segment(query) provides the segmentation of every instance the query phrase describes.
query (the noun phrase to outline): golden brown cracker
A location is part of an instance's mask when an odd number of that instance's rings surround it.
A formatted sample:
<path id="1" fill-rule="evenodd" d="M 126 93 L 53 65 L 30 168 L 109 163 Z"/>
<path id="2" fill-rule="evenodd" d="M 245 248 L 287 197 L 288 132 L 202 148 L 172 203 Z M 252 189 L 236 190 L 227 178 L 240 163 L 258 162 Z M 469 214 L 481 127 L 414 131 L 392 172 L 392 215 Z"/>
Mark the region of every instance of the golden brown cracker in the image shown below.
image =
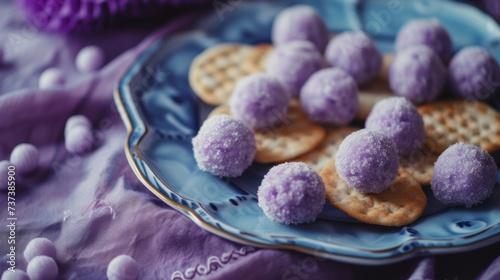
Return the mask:
<path id="1" fill-rule="evenodd" d="M 218 105 L 227 101 L 232 92 L 237 81 L 241 78 L 253 73 L 243 68 L 242 64 L 252 52 L 253 47 L 240 44 L 221 44 L 212 47 L 199 54 L 192 62 L 189 73 L 189 81 L 192 88 L 197 95 L 206 103 L 212 105 Z"/>
<path id="2" fill-rule="evenodd" d="M 259 72 L 265 72 L 266 70 L 268 58 L 274 49 L 273 45 L 269 44 L 261 44 L 255 46 L 250 54 L 247 58 L 243 63 L 243 68 L 248 72 L 254 73 Z"/>
<path id="3" fill-rule="evenodd" d="M 401 168 L 395 182 L 386 190 L 378 194 L 364 194 L 350 187 L 346 182 L 341 179 L 336 171 L 335 161 L 331 160 L 324 168 L 320 174 L 325 184 L 328 201 L 333 205 L 359 221 L 366 223 L 387 226 L 401 226 L 409 224 L 413 222 L 419 218 L 423 212 L 427 203 L 426 196 L 417 180 Z"/>
<path id="4" fill-rule="evenodd" d="M 304 162 L 308 164 L 315 170 L 319 173 L 323 168 L 330 160 L 334 158 L 342 141 L 351 133 L 358 130 L 358 128 L 350 127 L 346 126 L 344 127 L 332 127 L 327 129 L 325 138 L 316 148 L 309 152 L 293 160 L 293 161 Z"/>
<path id="5" fill-rule="evenodd" d="M 477 101 L 455 100 L 448 100 L 430 103 L 418 107 L 418 111 L 422 115 L 427 136 L 426 142 L 427 148 L 436 153 L 439 154 L 447 148 L 455 143 L 462 142 L 478 146 L 490 153 L 500 149 L 500 114 L 485 103 Z"/>
<path id="6" fill-rule="evenodd" d="M 429 154 L 419 153 L 421 154 L 413 154 L 409 156 L 400 159 L 400 165 L 422 185 L 429 185 L 431 181 L 433 173 L 434 165 L 439 155 L 433 153 Z"/>
<path id="7" fill-rule="evenodd" d="M 287 116 L 277 124 L 270 128 L 258 130 L 254 131 L 257 144 L 257 151 L 255 159 L 256 162 L 265 163 L 284 162 L 295 158 L 314 149 L 325 138 L 325 129 L 321 126 L 315 124 L 309 121 L 296 101 L 292 101 Z M 209 115 L 209 117 L 222 114 L 231 114 L 229 106 L 226 104 L 216 107 Z"/>

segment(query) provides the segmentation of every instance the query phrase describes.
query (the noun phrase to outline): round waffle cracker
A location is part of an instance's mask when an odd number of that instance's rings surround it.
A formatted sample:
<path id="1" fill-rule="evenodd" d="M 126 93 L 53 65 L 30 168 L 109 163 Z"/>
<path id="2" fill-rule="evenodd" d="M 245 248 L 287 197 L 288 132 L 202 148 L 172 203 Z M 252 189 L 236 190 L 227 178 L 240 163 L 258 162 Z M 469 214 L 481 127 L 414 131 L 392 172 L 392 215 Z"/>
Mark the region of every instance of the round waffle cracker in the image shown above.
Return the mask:
<path id="1" fill-rule="evenodd" d="M 326 133 L 324 128 L 309 121 L 296 102 L 291 102 L 288 114 L 281 122 L 270 128 L 261 130 L 255 130 L 255 135 L 257 146 L 255 161 L 261 163 L 271 163 L 289 161 L 312 150 L 321 143 L 324 138 Z M 210 113 L 208 117 L 223 114 L 231 114 L 229 106 L 226 103 L 217 107 Z"/>
<path id="2" fill-rule="evenodd" d="M 255 46 L 250 54 L 244 62 L 242 67 L 248 72 L 265 72 L 266 70 L 267 61 L 270 55 L 274 49 L 273 45 L 269 44 L 261 44 L 256 46 Z"/>
<path id="3" fill-rule="evenodd" d="M 218 105 L 226 102 L 234 89 L 236 83 L 239 79 L 254 73 L 244 69 L 242 65 L 247 58 L 252 53 L 253 47 L 240 44 L 221 44 L 212 47 L 199 54 L 193 61 L 190 67 L 189 74 L 189 82 L 194 92 L 206 103 L 212 105 Z"/>
<path id="4" fill-rule="evenodd" d="M 440 154 L 447 148 L 455 143 L 462 142 L 478 146 L 490 153 L 494 152 L 500 149 L 500 114 L 486 104 L 478 101 L 454 100 L 446 100 L 427 104 L 418 107 L 418 111 L 422 115 L 427 136 L 426 142 L 427 148 L 435 153 Z"/>
<path id="5" fill-rule="evenodd" d="M 326 130 L 326 136 L 322 142 L 315 148 L 311 151 L 293 160 L 293 161 L 302 162 L 309 164 L 315 171 L 320 172 L 323 168 L 330 160 L 334 158 L 342 141 L 351 133 L 358 130 L 358 128 L 351 127 L 345 126 L 347 127 L 332 127 Z"/>
<path id="6" fill-rule="evenodd" d="M 435 163 L 439 155 L 432 153 L 427 155 L 421 154 L 421 155 L 405 157 L 400 159 L 400 163 L 401 167 L 416 179 L 422 186 L 430 184 L 432 177 Z"/>
<path id="7" fill-rule="evenodd" d="M 330 203 L 350 216 L 364 223 L 386 226 L 402 226 L 410 224 L 419 218 L 423 212 L 427 203 L 426 196 L 417 180 L 401 168 L 395 182 L 386 190 L 378 194 L 364 194 L 352 188 L 345 182 L 341 179 L 336 171 L 335 161 L 331 160 L 324 168 L 320 174 L 323 179 L 326 188 L 327 198 Z"/>

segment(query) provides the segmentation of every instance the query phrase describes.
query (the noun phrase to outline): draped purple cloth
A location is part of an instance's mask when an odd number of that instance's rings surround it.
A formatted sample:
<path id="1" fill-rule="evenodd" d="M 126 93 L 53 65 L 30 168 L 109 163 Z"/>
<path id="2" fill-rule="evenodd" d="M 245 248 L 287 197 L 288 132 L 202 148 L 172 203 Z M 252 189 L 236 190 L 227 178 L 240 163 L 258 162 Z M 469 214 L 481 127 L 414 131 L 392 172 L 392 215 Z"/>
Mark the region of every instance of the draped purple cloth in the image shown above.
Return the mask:
<path id="1" fill-rule="evenodd" d="M 129 166 L 124 153 L 125 130 L 113 102 L 113 91 L 120 77 L 137 56 L 157 38 L 174 31 L 179 22 L 174 19 L 159 28 L 148 26 L 116 29 L 90 36 L 68 36 L 43 33 L 25 22 L 20 14 L 10 1 L 0 0 L 0 39 L 6 51 L 6 64 L 0 67 L 0 160 L 7 159 L 15 144 L 26 142 L 38 146 L 42 156 L 40 169 L 28 178 L 23 179 L 16 193 L 16 266 L 25 270 L 27 265 L 22 255 L 25 246 L 32 238 L 40 236 L 50 238 L 56 245 L 60 279 L 106 279 L 105 272 L 108 263 L 118 254 L 128 254 L 137 260 L 141 268 L 140 279 L 416 279 L 500 279 L 500 243 L 470 252 L 413 259 L 390 265 L 372 267 L 347 264 L 289 251 L 256 248 L 231 242 L 204 231 L 186 217 L 167 206 L 142 186 Z M 65 152 L 63 130 L 66 119 L 73 114 L 84 114 L 93 121 L 93 128 L 98 140 L 97 148 L 91 153 L 80 155 L 71 155 Z M 106 52 L 108 63 L 100 72 L 87 75 L 78 74 L 75 69 L 74 58 L 79 49 L 90 44 L 101 46 Z M 68 85 L 64 90 L 46 91 L 37 90 L 37 80 L 42 71 L 50 67 L 60 67 L 67 75 Z M 0 250 L 2 257 L 0 264 L 2 271 L 8 268 L 8 229 L 4 224 L 1 228 Z M 7 193 L 1 192 L 1 220 L 7 225 Z"/>

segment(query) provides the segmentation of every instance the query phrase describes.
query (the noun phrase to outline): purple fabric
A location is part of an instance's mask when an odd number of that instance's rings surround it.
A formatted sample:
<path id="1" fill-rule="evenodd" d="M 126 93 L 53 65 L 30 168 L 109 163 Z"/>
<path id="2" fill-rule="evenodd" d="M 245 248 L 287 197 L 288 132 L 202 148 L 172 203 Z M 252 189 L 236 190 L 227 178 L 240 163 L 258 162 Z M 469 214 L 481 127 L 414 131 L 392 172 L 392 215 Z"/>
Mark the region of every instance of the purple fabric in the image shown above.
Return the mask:
<path id="1" fill-rule="evenodd" d="M 495 279 L 500 273 L 499 259 L 500 243 L 470 252 L 424 258 L 414 258 L 397 264 L 372 267 L 347 264 L 284 250 L 259 249 L 231 242 L 202 230 L 188 218 L 167 206 L 148 191 L 137 179 L 127 162 L 123 149 L 126 131 L 112 102 L 113 91 L 120 76 L 141 51 L 159 36 L 167 32 L 176 24 L 172 23 L 153 33 L 152 28 L 124 28 L 92 36 L 68 37 L 37 32 L 26 33 L 27 27 L 10 1 L 0 0 L 0 41 L 5 42 L 7 65 L 0 67 L 0 160 L 7 159 L 10 151 L 15 145 L 24 142 L 32 143 L 39 147 L 42 165 L 38 172 L 24 180 L 25 190 L 18 189 L 16 200 L 16 214 L 18 218 L 16 232 L 17 266 L 25 271 L 27 265 L 21 253 L 32 238 L 45 237 L 53 241 L 57 249 L 57 262 L 61 279 L 106 279 L 106 266 L 113 258 L 121 254 L 131 255 L 141 267 L 140 279 L 387 279 L 473 279 L 481 275 L 481 279 Z M 67 117 L 81 113 L 91 118 L 99 142 L 93 152 L 79 156 L 70 156 L 64 149 L 64 125 Z M 74 65 L 74 57 L 81 48 L 92 43 L 105 49 L 108 64 L 96 74 L 84 75 L 77 74 Z M 68 76 L 68 87 L 66 91 L 36 89 L 39 75 L 48 67 L 61 67 Z M 8 244 L 3 238 L 8 234 L 4 224 L 0 229 L 1 271 L 7 268 L 6 256 Z M 0 209 L 2 222 L 6 223 L 6 193 L 0 192 L 0 200 L 4 203 Z"/>

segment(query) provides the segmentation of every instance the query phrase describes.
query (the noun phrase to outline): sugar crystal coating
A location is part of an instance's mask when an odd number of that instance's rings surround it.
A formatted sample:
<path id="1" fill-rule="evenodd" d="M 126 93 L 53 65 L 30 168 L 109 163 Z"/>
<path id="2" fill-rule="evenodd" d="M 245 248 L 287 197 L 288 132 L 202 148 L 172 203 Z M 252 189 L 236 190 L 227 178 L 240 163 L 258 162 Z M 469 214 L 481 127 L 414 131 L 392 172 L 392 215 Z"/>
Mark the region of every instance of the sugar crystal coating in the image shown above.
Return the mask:
<path id="1" fill-rule="evenodd" d="M 238 82 L 234 91 L 230 98 L 229 103 L 233 116 L 249 126 L 255 128 L 264 128 L 271 127 L 277 123 L 284 120 L 287 112 L 290 99 L 290 95 L 282 86 L 278 80 L 271 76 L 264 73 L 257 73 L 242 79 Z"/>
<path id="2" fill-rule="evenodd" d="M 197 135 L 192 140 L 194 155 L 199 168 L 204 171 L 207 171 L 217 176 L 226 177 L 236 177 L 241 175 L 246 168 L 250 166 L 255 156 L 256 150 L 256 144 L 253 132 L 250 128 L 240 121 L 227 115 L 221 115 L 208 118 L 201 127 Z"/>
<path id="3" fill-rule="evenodd" d="M 372 40 L 363 32 L 345 32 L 331 39 L 326 49 L 325 56 L 327 61 L 330 66 L 340 68 L 350 74 L 356 81 L 359 85 L 363 85 L 374 79 L 378 74 L 381 68 L 383 59 L 381 54 Z"/>
<path id="4" fill-rule="evenodd" d="M 138 278 L 140 269 L 138 264 L 135 259 L 127 255 L 119 255 L 112 260 L 108 265 L 106 275 L 109 280 L 134 280 Z"/>
<path id="5" fill-rule="evenodd" d="M 314 9 L 305 5 L 297 5 L 284 10 L 278 14 L 273 24 L 272 33 L 272 40 L 274 45 L 279 45 L 293 41 L 309 41 L 314 44 L 317 49 L 321 52 L 324 50 L 328 40 L 329 32 L 325 24 L 322 19 Z"/>
<path id="6" fill-rule="evenodd" d="M 309 79 L 301 90 L 300 99 L 302 108 L 310 120 L 321 123 L 336 125 L 343 125 L 349 123 L 355 117 L 359 107 L 358 94 L 358 88 L 356 83 L 352 77 L 342 70 L 338 68 L 329 68 L 321 70 L 316 73 Z"/>
<path id="7" fill-rule="evenodd" d="M 474 46 L 464 48 L 454 56 L 450 62 L 449 69 L 449 79 L 452 90 L 457 95 L 464 98 L 469 98 L 483 100 L 488 98 L 498 87 L 500 80 L 500 68 L 496 60 L 483 48 Z"/>
<path id="8" fill-rule="evenodd" d="M 10 157 L 10 161 L 15 167 L 18 172 L 22 174 L 26 174 L 31 172 L 35 170 L 38 166 L 39 162 L 39 154 L 38 150 L 33 144 L 24 143 L 16 146 L 12 151 Z"/>
<path id="9" fill-rule="evenodd" d="M 297 96 L 301 88 L 311 75 L 322 68 L 323 59 L 320 53 L 316 49 L 312 43 L 305 41 L 293 41 L 279 46 L 271 53 L 267 66 L 267 72 L 278 79 L 288 91 Z"/>
<path id="10" fill-rule="evenodd" d="M 55 261 L 51 257 L 45 256 L 35 256 L 28 264 L 27 269 L 27 273 L 31 280 L 51 280 L 56 279 L 59 273 L 58 267 Z"/>
<path id="11" fill-rule="evenodd" d="M 395 47 L 397 52 L 401 51 L 409 47 L 420 45 L 425 45 L 434 51 L 443 62 L 448 62 L 452 54 L 452 42 L 448 33 L 438 20 L 432 19 L 417 19 L 409 22 L 402 27 L 398 33 L 395 43 Z"/>
<path id="12" fill-rule="evenodd" d="M 27 273 L 17 268 L 13 270 L 15 271 L 7 270 L 2 273 L 2 275 L 1 280 L 30 280 L 30 279 Z"/>
<path id="13" fill-rule="evenodd" d="M 377 102 L 371 111 L 366 121 L 365 126 L 368 129 L 380 132 L 392 139 L 395 143 L 401 156 L 406 156 L 421 147 L 425 137 L 424 123 L 422 118 L 415 106 L 404 97 L 390 97 Z"/>
<path id="14" fill-rule="evenodd" d="M 34 257 L 39 256 L 47 256 L 52 258 L 56 258 L 56 248 L 54 244 L 49 239 L 45 238 L 33 238 L 27 245 L 23 253 L 24 257 L 28 262 L 32 260 Z"/>
<path id="15" fill-rule="evenodd" d="M 286 224 L 296 224 L 310 222 L 314 221 L 324 206 L 326 192 L 324 184 L 321 177 L 307 164 L 300 162 L 292 162 L 280 164 L 271 168 L 262 181 L 257 193 L 259 204 L 267 217 L 274 221 Z"/>
<path id="16" fill-rule="evenodd" d="M 435 164 L 433 176 L 431 182 L 431 187 L 434 195 L 438 200 L 447 205 L 465 205 L 467 208 L 480 203 L 491 195 L 495 184 L 498 171 L 493 158 L 485 151 L 477 146 L 461 143 L 457 143 L 447 148 L 438 158 Z"/>
<path id="17" fill-rule="evenodd" d="M 395 180 L 398 174 L 399 166 L 399 158 L 396 145 L 392 139 L 379 132 L 373 131 L 367 129 L 363 129 L 352 133 L 346 137 L 339 147 L 335 160 L 337 172 L 341 178 L 351 187 L 363 193 L 380 193 L 389 187 Z"/>
<path id="18" fill-rule="evenodd" d="M 105 56 L 104 51 L 100 48 L 96 46 L 87 46 L 80 50 L 76 57 L 76 61 L 75 63 L 77 68 L 79 72 L 84 73 L 89 73 L 94 72 L 100 69 L 104 65 L 105 61 Z"/>
<path id="19" fill-rule="evenodd" d="M 397 95 L 405 97 L 414 103 L 420 103 L 432 101 L 437 98 L 442 91 L 446 83 L 446 69 L 441 61 L 431 49 L 422 45 L 409 47 L 396 54 L 389 70 L 389 81 L 391 88 Z"/>

